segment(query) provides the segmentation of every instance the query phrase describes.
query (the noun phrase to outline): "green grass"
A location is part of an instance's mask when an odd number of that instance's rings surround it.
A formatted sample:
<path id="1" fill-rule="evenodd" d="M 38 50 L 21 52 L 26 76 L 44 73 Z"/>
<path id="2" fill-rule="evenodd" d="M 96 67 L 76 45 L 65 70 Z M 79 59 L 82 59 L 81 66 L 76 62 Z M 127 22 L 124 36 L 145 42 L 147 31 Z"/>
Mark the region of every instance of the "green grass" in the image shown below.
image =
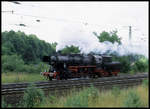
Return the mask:
<path id="1" fill-rule="evenodd" d="M 47 81 L 46 78 L 41 75 L 39 74 L 41 73 L 34 74 L 36 73 L 19 73 L 13 72 L 10 72 L 6 73 L 2 73 L 1 77 L 2 75 L 2 83 L 10 83 L 25 82 L 30 82 L 43 81 Z"/>
<path id="2" fill-rule="evenodd" d="M 139 97 L 141 103 L 140 107 L 148 107 L 148 88 L 141 85 L 139 86 L 132 88 L 124 89 L 120 89 L 120 94 L 116 95 L 112 93 L 114 89 L 112 90 L 105 91 L 101 92 L 99 90 L 97 97 L 96 95 L 93 99 L 92 92 L 88 92 L 89 89 L 85 89 L 79 92 L 73 92 L 66 96 L 59 97 L 55 97 L 57 98 L 54 102 L 50 102 L 51 100 L 50 96 L 46 97 L 46 101 L 42 104 L 41 103 L 40 107 L 126 107 L 125 102 L 129 99 L 126 99 L 130 96 L 130 92 L 136 93 L 134 94 Z M 132 106 L 134 107 L 134 103 L 133 106 L 131 103 L 131 107 Z"/>
<path id="3" fill-rule="evenodd" d="M 73 89 L 66 93 L 65 95 L 61 96 L 57 94 L 50 94 L 46 96 L 43 95 L 41 96 L 39 92 L 35 89 L 30 90 L 28 94 L 26 96 L 26 101 L 30 101 L 29 100 L 33 101 L 33 100 L 37 102 L 32 102 L 35 104 L 34 107 L 44 107 L 48 108 L 53 107 L 91 107 L 114 107 L 148 107 L 149 105 L 149 97 L 148 99 L 149 90 L 148 85 L 139 85 L 139 86 L 127 88 L 125 89 L 121 89 L 117 87 L 114 87 L 114 88 L 110 90 L 100 91 L 96 88 L 92 86 L 93 87 L 88 88 L 84 88 L 79 91 L 77 91 Z M 23 107 L 24 106 L 26 102 L 21 102 L 24 104 L 20 104 L 19 107 Z M 4 102 L 2 104 L 4 108 L 6 105 Z M 38 98 L 37 100 L 32 98 L 33 94 L 34 96 L 34 98 Z M 42 100 L 39 99 L 39 95 L 43 98 L 42 99 Z M 30 97 L 27 96 L 31 95 L 30 96 Z M 34 93 L 37 92 L 39 93 Z M 13 107 L 12 105 L 11 107 Z M 143 82 L 144 84 L 144 81 Z M 117 94 L 118 93 L 120 94 Z"/>

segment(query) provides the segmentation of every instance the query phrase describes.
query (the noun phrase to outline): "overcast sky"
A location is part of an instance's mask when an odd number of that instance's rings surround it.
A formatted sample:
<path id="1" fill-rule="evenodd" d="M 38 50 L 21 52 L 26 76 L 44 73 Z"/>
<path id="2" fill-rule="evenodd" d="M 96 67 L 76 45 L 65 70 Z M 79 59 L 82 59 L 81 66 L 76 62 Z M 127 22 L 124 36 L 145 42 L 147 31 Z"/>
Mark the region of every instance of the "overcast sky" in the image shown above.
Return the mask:
<path id="1" fill-rule="evenodd" d="M 17 4 L 10 2 L 2 2 L 2 11 L 14 11 L 14 13 L 8 12 L 2 12 L 2 31 L 8 31 L 12 29 L 16 31 L 20 30 L 28 34 L 34 34 L 40 39 L 49 42 L 68 43 L 65 41 L 74 40 L 82 40 L 86 39 L 82 35 L 87 35 L 86 38 L 91 40 L 93 36 L 92 32 L 100 33 L 105 30 L 105 31 L 109 32 L 113 30 L 117 29 L 119 37 L 121 37 L 123 42 L 128 42 L 129 34 L 129 26 L 132 26 L 132 42 L 136 45 L 141 44 L 141 40 L 148 51 L 148 6 L 148 2 L 19 2 L 22 4 Z M 26 25 L 26 27 L 17 26 L 21 23 Z M 40 19 L 40 22 L 35 21 Z M 78 41 L 73 43 L 79 43 Z M 95 42 L 90 42 L 93 43 Z"/>

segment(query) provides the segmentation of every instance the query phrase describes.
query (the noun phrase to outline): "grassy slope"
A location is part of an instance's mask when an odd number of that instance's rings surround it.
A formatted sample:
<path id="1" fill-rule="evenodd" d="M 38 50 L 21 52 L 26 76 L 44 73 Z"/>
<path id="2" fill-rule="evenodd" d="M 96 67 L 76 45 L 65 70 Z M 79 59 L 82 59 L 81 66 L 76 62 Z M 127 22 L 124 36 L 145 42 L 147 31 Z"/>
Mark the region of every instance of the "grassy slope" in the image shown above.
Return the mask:
<path id="1" fill-rule="evenodd" d="M 9 83 L 24 82 L 29 82 L 42 81 L 46 81 L 46 78 L 45 78 L 41 75 L 38 73 L 37 74 L 31 73 L 33 74 L 25 73 L 18 73 L 18 74 L 13 72 L 9 73 L 11 72 L 7 73 L 2 73 L 2 83 Z"/>
<path id="2" fill-rule="evenodd" d="M 9 72 L 7 73 L 2 73 L 1 78 L 2 76 L 2 83 L 9 83 L 24 82 L 29 82 L 44 81 L 48 81 L 46 78 L 41 75 L 39 74 L 41 73 L 35 73 L 37 74 L 33 73 L 22 73 L 18 72 L 20 73 L 13 72 Z M 119 73 L 119 75 L 125 75 L 127 74 L 122 73 Z"/>
<path id="3" fill-rule="evenodd" d="M 147 85 L 147 87 L 143 87 L 142 85 L 132 89 L 131 88 L 126 90 L 125 89 L 120 91 L 120 94 L 116 95 L 118 96 L 113 95 L 111 90 L 102 92 L 98 92 L 98 96 L 97 99 L 93 100 L 92 98 L 88 97 L 88 100 L 87 105 L 83 98 L 84 94 L 86 94 L 86 90 L 85 92 L 84 90 L 78 93 L 71 92 L 71 94 L 66 95 L 68 96 L 60 97 L 61 96 L 57 97 L 53 96 L 53 100 L 50 96 L 47 96 L 45 97 L 46 101 L 39 106 L 42 107 L 65 107 L 64 104 L 68 102 L 68 101 L 73 103 L 76 101 L 72 100 L 73 101 L 69 100 L 74 96 L 78 96 L 77 98 L 75 97 L 77 100 L 77 101 L 81 101 L 81 104 L 86 104 L 87 107 L 123 107 L 123 103 L 126 98 L 126 97 L 130 90 L 133 90 L 139 96 L 141 101 L 142 101 L 144 107 L 148 107 L 148 95 L 149 89 Z M 41 81 L 47 81 L 42 75 L 38 74 L 32 74 L 22 73 L 18 74 L 14 73 L 2 73 L 2 83 L 22 82 L 26 82 Z M 54 101 L 53 103 L 50 101 Z M 83 101 L 84 103 L 82 103 Z M 71 107 L 73 107 L 72 105 Z M 80 105 L 80 102 L 79 103 Z"/>
<path id="4" fill-rule="evenodd" d="M 98 95 L 97 99 L 95 101 L 91 98 L 88 99 L 88 103 L 87 107 L 124 107 L 124 103 L 123 105 L 125 99 L 127 99 L 127 97 L 128 93 L 132 90 L 139 96 L 141 101 L 142 101 L 143 104 L 142 107 L 148 107 L 148 87 L 139 86 L 135 88 L 132 88 L 121 90 L 120 94 L 117 96 L 113 95 L 111 91 L 99 92 Z M 46 102 L 39 107 L 65 107 L 64 104 L 69 101 L 66 101 L 70 98 L 72 98 L 72 96 L 76 95 L 76 96 L 79 94 L 74 94 L 74 93 L 64 97 L 58 98 L 54 101 L 57 101 L 53 103 L 49 102 L 51 101 L 50 97 L 48 97 L 46 98 Z M 80 95 L 81 95 L 83 94 L 80 94 L 84 92 L 80 92 L 79 96 Z M 78 99 L 80 101 L 81 98 L 82 100 L 82 97 Z M 71 102 L 75 102 L 73 99 Z M 78 105 L 75 106 L 76 107 L 78 107 Z M 70 107 L 74 107 L 74 106 L 70 106 Z"/>

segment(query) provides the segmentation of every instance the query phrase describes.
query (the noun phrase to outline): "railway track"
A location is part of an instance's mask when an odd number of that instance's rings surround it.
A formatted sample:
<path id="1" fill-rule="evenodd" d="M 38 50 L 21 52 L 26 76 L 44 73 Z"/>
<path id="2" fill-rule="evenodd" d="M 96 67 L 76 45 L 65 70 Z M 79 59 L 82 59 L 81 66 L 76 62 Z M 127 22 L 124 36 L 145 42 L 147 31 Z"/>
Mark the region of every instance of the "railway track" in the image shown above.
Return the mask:
<path id="1" fill-rule="evenodd" d="M 143 79 L 148 78 L 148 73 L 141 73 L 143 74 L 131 75 L 127 75 L 115 77 L 108 77 L 93 79 L 89 79 L 71 80 L 65 80 L 53 81 L 43 82 L 25 83 L 16 83 L 2 84 L 1 87 L 1 95 L 19 94 L 23 94 L 24 92 L 30 84 L 34 84 L 36 87 L 37 88 L 43 89 L 45 91 L 54 91 L 59 90 L 72 89 L 73 87 L 76 88 L 88 87 L 92 85 L 94 85 L 96 87 L 103 88 L 112 87 L 114 85 L 123 87 L 124 86 L 130 86 L 137 85 L 141 83 Z"/>
<path id="2" fill-rule="evenodd" d="M 148 73 L 140 73 L 142 74 L 130 75 L 120 75 L 116 77 L 106 77 L 94 79 L 89 79 L 71 80 L 61 80 L 57 81 L 39 82 L 35 82 L 31 84 L 33 84 L 38 88 L 43 89 L 43 90 L 45 93 L 45 95 L 52 94 L 60 94 L 60 96 L 66 93 L 71 89 L 75 88 L 75 90 L 79 90 L 83 88 L 84 87 L 89 87 L 92 85 L 100 89 L 101 90 L 109 89 L 113 87 L 114 86 L 118 86 L 121 88 L 126 88 L 130 86 L 133 86 L 141 84 L 143 80 L 144 79 L 148 78 Z M 24 92 L 31 83 L 10 83 L 8 84 L 2 84 L 1 87 L 1 94 L 4 99 L 5 102 L 14 106 L 22 100 L 24 93 Z"/>

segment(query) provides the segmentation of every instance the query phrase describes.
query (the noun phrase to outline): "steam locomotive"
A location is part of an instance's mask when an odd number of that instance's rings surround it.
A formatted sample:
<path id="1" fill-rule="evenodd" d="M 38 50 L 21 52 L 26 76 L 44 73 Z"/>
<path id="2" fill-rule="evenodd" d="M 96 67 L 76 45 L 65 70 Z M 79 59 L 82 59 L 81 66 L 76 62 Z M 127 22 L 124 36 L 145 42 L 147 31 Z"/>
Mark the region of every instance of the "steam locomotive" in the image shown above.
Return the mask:
<path id="1" fill-rule="evenodd" d="M 114 62 L 112 61 L 112 57 L 110 56 L 99 54 L 100 55 L 94 54 L 54 54 L 56 55 L 48 56 L 44 56 L 43 58 L 43 62 L 48 62 L 50 66 L 50 68 L 48 72 L 40 72 L 45 76 L 47 76 L 49 80 L 55 79 L 59 80 L 66 79 L 75 78 L 79 78 L 83 77 L 84 78 L 88 77 L 89 78 L 93 78 L 105 76 L 112 76 L 115 75 L 116 77 L 121 68 L 121 66 L 120 62 Z"/>

